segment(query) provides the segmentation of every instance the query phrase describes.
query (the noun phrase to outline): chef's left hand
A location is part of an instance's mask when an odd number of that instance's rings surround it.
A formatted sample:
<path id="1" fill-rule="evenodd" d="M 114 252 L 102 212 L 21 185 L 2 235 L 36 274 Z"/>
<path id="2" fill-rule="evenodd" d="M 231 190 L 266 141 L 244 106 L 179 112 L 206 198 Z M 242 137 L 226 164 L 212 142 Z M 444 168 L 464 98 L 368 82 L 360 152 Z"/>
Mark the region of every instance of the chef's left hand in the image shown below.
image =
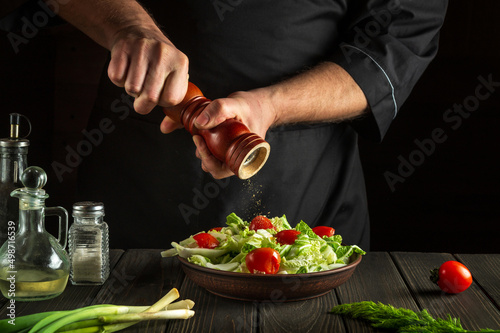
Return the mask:
<path id="1" fill-rule="evenodd" d="M 272 126 L 276 118 L 273 106 L 266 94 L 265 88 L 256 90 L 244 92 L 237 92 L 232 94 L 226 98 L 217 99 L 212 101 L 197 118 L 195 122 L 196 127 L 200 129 L 209 129 L 215 127 L 221 123 L 228 119 L 237 119 L 248 127 L 251 131 L 264 138 L 268 129 Z M 225 164 L 214 157 L 209 150 L 205 142 L 201 136 L 196 135 L 193 138 L 197 148 L 196 155 L 201 161 L 203 170 L 210 173 L 214 178 L 219 179 L 235 175 Z"/>

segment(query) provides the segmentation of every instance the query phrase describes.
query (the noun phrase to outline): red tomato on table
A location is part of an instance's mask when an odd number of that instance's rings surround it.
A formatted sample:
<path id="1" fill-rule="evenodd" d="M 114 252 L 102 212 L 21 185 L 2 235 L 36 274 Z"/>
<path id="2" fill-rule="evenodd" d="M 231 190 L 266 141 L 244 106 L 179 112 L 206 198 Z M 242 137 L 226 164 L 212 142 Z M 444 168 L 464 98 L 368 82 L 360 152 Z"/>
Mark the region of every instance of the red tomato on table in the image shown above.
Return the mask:
<path id="1" fill-rule="evenodd" d="M 439 269 L 435 269 L 431 271 L 431 280 L 437 284 L 440 288 L 442 290 L 447 293 L 454 294 L 459 293 L 466 290 L 472 283 L 472 276 L 470 272 L 466 266 L 459 262 L 455 261 L 446 261 L 441 265 Z"/>
<path id="2" fill-rule="evenodd" d="M 271 248 L 258 248 L 253 250 L 247 254 L 245 259 L 246 265 L 250 273 L 261 274 L 276 274 L 278 271 L 280 266 L 281 258 L 278 252 Z"/>
<path id="3" fill-rule="evenodd" d="M 219 245 L 219 241 L 213 236 L 207 233 L 200 233 L 193 236 L 193 237 L 197 243 L 197 245 L 201 248 L 207 248 L 211 249 L 215 248 Z"/>

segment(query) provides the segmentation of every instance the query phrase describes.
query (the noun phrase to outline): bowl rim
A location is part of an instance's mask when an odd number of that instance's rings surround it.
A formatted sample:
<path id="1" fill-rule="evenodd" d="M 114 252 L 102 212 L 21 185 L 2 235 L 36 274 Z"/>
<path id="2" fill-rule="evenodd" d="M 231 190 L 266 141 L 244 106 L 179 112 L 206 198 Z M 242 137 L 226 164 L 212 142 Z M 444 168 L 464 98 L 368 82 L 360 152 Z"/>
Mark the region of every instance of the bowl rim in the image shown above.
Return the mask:
<path id="1" fill-rule="evenodd" d="M 341 267 L 323 271 L 306 273 L 296 274 L 257 274 L 237 272 L 226 271 L 205 267 L 195 264 L 191 263 L 185 258 L 178 256 L 177 257 L 181 264 L 192 269 L 200 271 L 206 273 L 210 274 L 219 275 L 226 277 L 244 278 L 251 277 L 257 279 L 281 279 L 289 277 L 290 278 L 305 278 L 320 277 L 336 273 L 339 273 L 353 269 L 360 263 L 362 259 L 362 255 L 358 253 L 353 253 L 350 257 L 351 261 L 354 255 L 354 260 L 350 262 L 346 265 Z"/>

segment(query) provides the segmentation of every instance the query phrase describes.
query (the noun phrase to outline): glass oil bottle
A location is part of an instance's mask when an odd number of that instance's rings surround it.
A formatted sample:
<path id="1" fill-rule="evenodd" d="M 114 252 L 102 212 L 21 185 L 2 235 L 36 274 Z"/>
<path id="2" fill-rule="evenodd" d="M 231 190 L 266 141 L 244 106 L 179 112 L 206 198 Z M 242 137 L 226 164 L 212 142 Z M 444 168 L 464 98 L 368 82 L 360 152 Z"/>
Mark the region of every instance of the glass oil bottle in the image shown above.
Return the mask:
<path id="1" fill-rule="evenodd" d="M 46 183 L 47 179 L 45 171 L 37 166 L 32 166 L 25 169 L 21 177 L 21 181 L 25 187 L 12 191 L 11 196 L 19 199 L 19 225 L 15 234 L 9 237 L 0 249 L 0 289 L 4 297 L 21 301 L 35 301 L 49 299 L 60 295 L 65 289 L 69 275 L 69 257 L 65 250 L 67 238 L 68 222 L 68 213 L 63 207 L 45 207 L 45 201 L 48 197 L 43 187 Z M 59 231 L 57 239 L 45 230 L 45 216 L 54 215 L 59 216 Z"/>

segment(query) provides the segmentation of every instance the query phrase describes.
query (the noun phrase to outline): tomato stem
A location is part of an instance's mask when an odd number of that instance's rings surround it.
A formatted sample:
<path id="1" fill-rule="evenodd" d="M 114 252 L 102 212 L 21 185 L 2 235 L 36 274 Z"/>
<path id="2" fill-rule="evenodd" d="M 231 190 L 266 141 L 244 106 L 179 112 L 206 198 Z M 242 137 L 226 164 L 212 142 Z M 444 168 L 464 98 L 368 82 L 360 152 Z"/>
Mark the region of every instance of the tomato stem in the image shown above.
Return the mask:
<path id="1" fill-rule="evenodd" d="M 437 268 L 430 270 L 431 275 L 429 277 L 431 281 L 437 285 L 437 283 L 439 280 L 439 269 Z"/>

